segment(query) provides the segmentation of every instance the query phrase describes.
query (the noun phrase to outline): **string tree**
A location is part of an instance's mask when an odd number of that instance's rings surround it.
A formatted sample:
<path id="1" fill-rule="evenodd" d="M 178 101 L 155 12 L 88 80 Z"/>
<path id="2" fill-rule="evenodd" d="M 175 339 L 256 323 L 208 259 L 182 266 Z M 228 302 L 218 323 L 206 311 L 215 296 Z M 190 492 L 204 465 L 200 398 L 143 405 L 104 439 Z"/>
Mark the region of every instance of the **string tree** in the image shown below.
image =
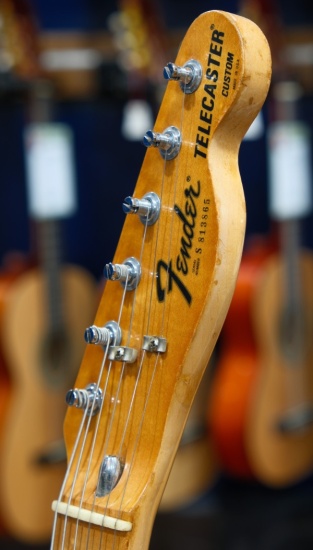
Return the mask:
<path id="1" fill-rule="evenodd" d="M 167 348 L 167 342 L 166 338 L 154 335 L 145 335 L 143 339 L 143 342 L 142 349 L 149 352 L 158 353 L 165 353 Z"/>

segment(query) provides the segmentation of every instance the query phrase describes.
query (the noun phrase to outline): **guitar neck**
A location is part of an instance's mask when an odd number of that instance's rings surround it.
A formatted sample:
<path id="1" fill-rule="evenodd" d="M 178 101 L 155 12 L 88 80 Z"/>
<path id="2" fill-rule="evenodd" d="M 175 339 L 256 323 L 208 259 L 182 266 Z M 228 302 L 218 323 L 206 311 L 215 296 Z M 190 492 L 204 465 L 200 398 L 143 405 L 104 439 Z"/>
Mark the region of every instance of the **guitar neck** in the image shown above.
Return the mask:
<path id="1" fill-rule="evenodd" d="M 49 329 L 53 332 L 59 330 L 63 327 L 64 323 L 63 306 L 61 282 L 61 249 L 60 228 L 59 221 L 54 219 L 48 219 L 41 221 L 37 221 L 36 226 L 38 239 L 39 259 L 40 265 L 45 276 L 46 284 L 46 298 L 48 310 Z"/>
<path id="2" fill-rule="evenodd" d="M 300 266 L 299 262 L 300 256 L 300 228 L 301 222 L 294 218 L 292 219 L 288 219 L 280 222 L 280 233 L 281 251 L 284 265 L 285 281 L 285 297 L 286 309 L 295 313 L 301 311 L 301 287 Z"/>

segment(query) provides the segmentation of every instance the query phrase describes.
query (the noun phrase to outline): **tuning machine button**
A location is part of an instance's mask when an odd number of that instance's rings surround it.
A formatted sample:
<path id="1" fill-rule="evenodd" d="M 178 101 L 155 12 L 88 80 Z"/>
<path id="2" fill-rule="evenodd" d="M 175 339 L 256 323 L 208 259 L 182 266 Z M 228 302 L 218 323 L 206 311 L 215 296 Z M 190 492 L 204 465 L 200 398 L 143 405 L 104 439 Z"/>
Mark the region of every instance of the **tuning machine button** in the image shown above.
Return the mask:
<path id="1" fill-rule="evenodd" d="M 134 290 L 138 286 L 141 276 L 141 268 L 140 264 L 136 258 L 130 257 L 125 260 L 122 264 L 116 264 L 110 263 L 105 265 L 104 271 L 104 275 L 106 279 L 113 281 L 119 281 L 123 287 L 127 290 Z"/>
<path id="2" fill-rule="evenodd" d="M 175 126 L 171 126 L 166 128 L 163 133 L 159 133 L 148 130 L 143 138 L 143 142 L 146 147 L 155 147 L 159 148 L 160 153 L 164 159 L 169 160 L 175 158 L 178 154 L 180 150 L 181 146 L 181 135 L 179 130 Z"/>
<path id="3" fill-rule="evenodd" d="M 191 59 L 184 64 L 183 67 L 178 66 L 171 62 L 169 62 L 164 68 L 163 73 L 165 80 L 172 80 L 179 81 L 180 86 L 183 92 L 187 94 L 190 94 L 197 90 L 199 86 L 202 79 L 202 69 L 201 65 L 198 61 Z"/>
<path id="4" fill-rule="evenodd" d="M 125 214 L 138 214 L 141 221 L 144 225 L 150 225 L 154 224 L 157 220 L 159 216 L 160 212 L 160 200 L 157 194 L 150 192 L 146 194 L 142 199 L 138 199 L 130 196 L 125 198 L 123 204 L 123 210 Z"/>

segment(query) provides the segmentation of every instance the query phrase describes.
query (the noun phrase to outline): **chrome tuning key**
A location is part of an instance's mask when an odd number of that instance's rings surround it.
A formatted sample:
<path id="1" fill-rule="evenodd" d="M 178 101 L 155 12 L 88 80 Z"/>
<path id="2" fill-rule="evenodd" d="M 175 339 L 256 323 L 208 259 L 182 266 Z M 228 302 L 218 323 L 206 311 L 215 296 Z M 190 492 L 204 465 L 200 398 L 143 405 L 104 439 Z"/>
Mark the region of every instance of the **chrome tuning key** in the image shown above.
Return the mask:
<path id="1" fill-rule="evenodd" d="M 163 158 L 170 160 L 176 157 L 180 151 L 181 145 L 181 135 L 179 130 L 175 126 L 171 126 L 166 128 L 163 133 L 157 133 L 150 130 L 147 131 L 143 139 L 143 142 L 146 147 L 158 147 Z"/>
<path id="2" fill-rule="evenodd" d="M 183 65 L 183 67 L 178 66 L 171 62 L 164 67 L 163 73 L 165 80 L 172 80 L 179 81 L 180 86 L 183 92 L 187 94 L 190 94 L 197 90 L 199 86 L 202 79 L 202 69 L 201 65 L 198 61 L 191 59 Z"/>
<path id="3" fill-rule="evenodd" d="M 99 345 L 106 346 L 113 344 L 118 346 L 121 342 L 122 336 L 121 330 L 119 326 L 116 321 L 110 321 L 103 327 L 98 327 L 94 325 L 91 326 L 86 329 L 84 336 L 86 343 Z"/>
<path id="4" fill-rule="evenodd" d="M 94 383 L 88 385 L 85 389 L 77 389 L 77 388 L 69 390 L 66 395 L 66 401 L 67 405 L 81 409 L 86 410 L 88 415 L 94 415 L 98 413 L 101 407 L 102 399 L 102 392 L 100 388 Z"/>
<path id="5" fill-rule="evenodd" d="M 143 199 L 138 199 L 130 196 L 125 198 L 123 204 L 123 210 L 125 214 L 138 214 L 141 221 L 144 225 L 151 225 L 155 223 L 159 217 L 160 211 L 160 200 L 158 196 L 153 191 L 144 195 Z"/>
<path id="6" fill-rule="evenodd" d="M 130 257 L 125 260 L 122 264 L 114 264 L 110 263 L 105 265 L 104 271 L 104 275 L 107 280 L 115 281 L 119 281 L 123 287 L 127 290 L 134 290 L 138 286 L 141 276 L 141 268 L 140 264 L 136 258 Z"/>

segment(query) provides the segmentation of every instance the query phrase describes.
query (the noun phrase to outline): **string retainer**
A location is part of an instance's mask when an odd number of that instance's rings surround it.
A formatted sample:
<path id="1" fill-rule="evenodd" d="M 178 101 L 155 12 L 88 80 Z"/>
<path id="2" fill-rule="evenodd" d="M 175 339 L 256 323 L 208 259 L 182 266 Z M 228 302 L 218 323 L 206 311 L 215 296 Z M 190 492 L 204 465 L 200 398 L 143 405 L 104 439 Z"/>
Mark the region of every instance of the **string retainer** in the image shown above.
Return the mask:
<path id="1" fill-rule="evenodd" d="M 96 497 L 102 497 L 110 493 L 114 488 L 117 484 L 123 472 L 124 467 L 124 463 L 118 456 L 112 455 L 106 455 L 103 460 L 100 469 L 97 487 L 96 492 Z"/>
<path id="2" fill-rule="evenodd" d="M 125 363 L 134 363 L 137 358 L 138 353 L 136 349 L 134 348 L 129 347 L 125 346 L 110 346 L 108 354 L 108 358 L 113 361 L 117 361 Z"/>
<path id="3" fill-rule="evenodd" d="M 159 353 L 163 353 L 166 351 L 167 347 L 167 342 L 166 338 L 161 337 L 157 336 L 151 336 L 145 335 L 143 341 L 142 349 L 150 352 Z"/>

